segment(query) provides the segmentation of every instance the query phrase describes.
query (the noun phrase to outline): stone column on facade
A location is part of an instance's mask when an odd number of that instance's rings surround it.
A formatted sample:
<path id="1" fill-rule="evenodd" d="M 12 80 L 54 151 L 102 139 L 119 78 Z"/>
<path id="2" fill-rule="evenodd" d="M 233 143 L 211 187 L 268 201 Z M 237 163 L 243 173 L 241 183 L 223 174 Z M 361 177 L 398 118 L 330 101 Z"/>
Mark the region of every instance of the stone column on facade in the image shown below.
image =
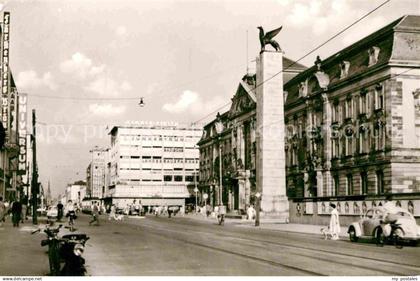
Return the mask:
<path id="1" fill-rule="evenodd" d="M 245 179 L 245 183 L 244 202 L 242 206 L 245 211 L 245 207 L 250 205 L 251 186 L 250 177 L 251 175 L 250 170 L 246 170 Z"/>
<path id="2" fill-rule="evenodd" d="M 325 192 L 324 195 L 329 196 L 333 195 L 332 194 L 332 179 L 330 170 L 328 169 L 323 172 L 323 176 L 324 188 Z"/>
<path id="3" fill-rule="evenodd" d="M 304 174 L 304 197 L 310 197 L 309 194 L 309 175 L 307 171 L 305 171 Z"/>
<path id="4" fill-rule="evenodd" d="M 332 121 L 332 113 L 331 104 L 326 93 L 322 93 L 323 103 L 323 140 L 324 166 L 324 173 L 322 189 L 325 190 L 324 194 L 330 196 L 332 193 L 332 180 L 330 171 L 331 167 L 332 152 L 331 135 L 333 132 L 331 127 Z M 322 192 L 321 195 L 322 197 Z"/>
<path id="5" fill-rule="evenodd" d="M 306 131 L 307 145 L 307 150 L 311 156 L 313 153 L 313 149 L 312 145 L 311 132 L 313 124 L 312 115 L 313 114 L 312 109 L 308 101 L 306 101 L 307 115 Z"/>
<path id="6" fill-rule="evenodd" d="M 238 184 L 239 202 L 239 209 L 245 209 L 244 205 L 245 201 L 246 193 L 246 181 L 244 177 L 242 172 L 239 172 L 238 180 Z"/>
<path id="7" fill-rule="evenodd" d="M 244 125 L 242 124 L 239 126 L 240 130 L 240 134 L 238 135 L 240 143 L 240 159 L 242 159 L 242 163 L 244 168 L 245 166 L 245 134 Z"/>
<path id="8" fill-rule="evenodd" d="M 317 169 L 316 173 L 317 183 L 317 192 L 316 196 L 318 197 L 322 197 L 323 195 L 323 174 L 322 169 Z"/>
<path id="9" fill-rule="evenodd" d="M 289 214 L 289 205 L 286 193 L 285 158 L 284 141 L 284 114 L 283 75 L 279 75 L 283 69 L 282 61 L 284 56 L 281 52 L 265 51 L 260 53 L 257 59 L 257 74 L 256 79 L 257 89 L 257 105 L 256 109 L 257 125 L 257 190 L 262 193 L 261 204 L 261 210 L 265 216 L 274 217 L 288 222 Z"/>

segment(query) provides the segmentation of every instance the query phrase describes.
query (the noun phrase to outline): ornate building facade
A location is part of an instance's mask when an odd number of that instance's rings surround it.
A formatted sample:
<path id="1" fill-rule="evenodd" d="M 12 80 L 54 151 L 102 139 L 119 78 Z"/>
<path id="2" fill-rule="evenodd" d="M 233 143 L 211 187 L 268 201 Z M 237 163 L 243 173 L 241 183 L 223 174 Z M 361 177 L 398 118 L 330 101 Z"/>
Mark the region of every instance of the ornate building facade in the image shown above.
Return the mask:
<path id="1" fill-rule="evenodd" d="M 257 137 L 256 106 L 257 102 L 256 91 L 256 75 L 246 74 L 240 82 L 232 100 L 232 104 L 229 110 L 204 126 L 203 135 L 198 144 L 200 149 L 200 177 L 199 187 L 201 194 L 201 203 L 209 203 L 213 206 L 219 204 L 222 197 L 223 203 L 227 206 L 229 211 L 234 211 L 240 214 L 251 204 L 255 201 L 256 185 L 256 171 Z M 283 73 L 283 80 L 287 81 L 306 68 L 302 65 L 294 62 L 283 56 L 283 65 L 285 69 Z M 220 193 L 220 181 L 222 177 L 222 195 Z M 223 174 L 220 178 L 220 170 Z"/>
<path id="2" fill-rule="evenodd" d="M 328 203 L 336 202 L 344 223 L 351 222 L 366 209 L 383 203 L 386 194 L 392 193 L 397 204 L 411 211 L 418 219 L 420 211 L 420 16 L 405 16 L 324 60 L 318 57 L 314 66 L 308 69 L 283 57 L 283 74 L 286 171 L 286 185 L 291 221 L 306 223 L 325 223 L 329 218 Z M 257 165 L 257 142 L 259 131 L 256 125 L 257 94 L 255 90 L 258 84 L 254 75 L 246 75 L 239 84 L 230 109 L 204 127 L 202 138 L 198 144 L 200 148 L 200 195 L 207 194 L 212 205 L 219 204 L 221 199 L 228 209 L 240 212 L 253 203 L 255 194 L 258 189 L 256 185 Z"/>
<path id="3" fill-rule="evenodd" d="M 284 86 L 287 96 L 285 105 L 287 181 L 289 198 L 294 198 L 290 216 L 298 221 L 323 221 L 328 213 L 328 202 L 335 201 L 344 220 L 355 220 L 352 216 L 359 215 L 366 209 L 383 203 L 384 195 L 392 193 L 398 205 L 408 209 L 416 216 L 420 216 L 420 51 L 420 16 L 405 16 L 363 39 L 324 60 L 317 58 L 314 66 L 296 76 Z"/>

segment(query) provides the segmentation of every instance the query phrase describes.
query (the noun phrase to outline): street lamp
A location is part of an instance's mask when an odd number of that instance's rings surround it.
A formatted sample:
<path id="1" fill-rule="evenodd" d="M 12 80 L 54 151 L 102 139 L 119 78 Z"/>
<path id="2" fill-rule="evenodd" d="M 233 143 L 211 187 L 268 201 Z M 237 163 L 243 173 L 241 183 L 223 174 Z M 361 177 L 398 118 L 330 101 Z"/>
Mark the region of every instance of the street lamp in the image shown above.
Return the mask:
<path id="1" fill-rule="evenodd" d="M 223 130 L 223 125 L 220 114 L 218 111 L 216 118 L 215 128 L 218 135 L 217 138 L 218 142 L 219 160 L 219 204 L 223 205 L 223 197 L 222 192 L 223 194 L 222 174 L 222 162 L 221 143 L 221 134 Z"/>
<path id="2" fill-rule="evenodd" d="M 197 214 L 198 205 L 197 202 L 197 196 L 198 190 L 197 186 L 196 173 L 194 173 L 194 182 L 195 186 L 194 190 L 195 194 L 195 213 Z"/>
<path id="3" fill-rule="evenodd" d="M 259 226 L 260 222 L 260 203 L 261 193 L 259 192 L 258 191 L 255 195 L 255 196 L 257 200 L 256 209 L 256 213 L 255 226 Z"/>

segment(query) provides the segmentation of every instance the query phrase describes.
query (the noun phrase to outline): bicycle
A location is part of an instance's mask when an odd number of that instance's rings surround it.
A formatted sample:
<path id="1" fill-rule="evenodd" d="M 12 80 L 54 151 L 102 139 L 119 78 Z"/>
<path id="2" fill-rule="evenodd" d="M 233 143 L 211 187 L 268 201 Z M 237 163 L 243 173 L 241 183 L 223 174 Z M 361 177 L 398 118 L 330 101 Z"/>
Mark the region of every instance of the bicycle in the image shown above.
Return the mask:
<path id="1" fill-rule="evenodd" d="M 218 218 L 219 225 L 224 225 L 224 219 L 225 215 L 224 214 L 220 214 L 219 213 Z"/>
<path id="2" fill-rule="evenodd" d="M 71 232 L 75 231 L 74 225 L 74 221 L 76 218 L 76 216 L 75 211 L 69 211 L 67 215 L 68 217 L 68 222 L 69 228 Z"/>

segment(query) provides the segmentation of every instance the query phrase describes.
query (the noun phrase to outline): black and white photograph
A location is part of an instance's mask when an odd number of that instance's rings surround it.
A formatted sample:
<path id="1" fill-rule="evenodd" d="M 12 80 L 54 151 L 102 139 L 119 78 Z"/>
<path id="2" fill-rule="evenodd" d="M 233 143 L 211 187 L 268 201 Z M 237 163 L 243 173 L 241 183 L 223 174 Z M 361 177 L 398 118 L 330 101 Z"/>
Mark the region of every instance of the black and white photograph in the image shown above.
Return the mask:
<path id="1" fill-rule="evenodd" d="M 64 277 L 97 279 L 155 280 L 208 277 L 221 280 L 249 277 L 303 278 L 406 281 L 419 281 L 420 271 L 420 0 L 0 0 L 0 277 L 1 281 L 59 280 Z"/>

